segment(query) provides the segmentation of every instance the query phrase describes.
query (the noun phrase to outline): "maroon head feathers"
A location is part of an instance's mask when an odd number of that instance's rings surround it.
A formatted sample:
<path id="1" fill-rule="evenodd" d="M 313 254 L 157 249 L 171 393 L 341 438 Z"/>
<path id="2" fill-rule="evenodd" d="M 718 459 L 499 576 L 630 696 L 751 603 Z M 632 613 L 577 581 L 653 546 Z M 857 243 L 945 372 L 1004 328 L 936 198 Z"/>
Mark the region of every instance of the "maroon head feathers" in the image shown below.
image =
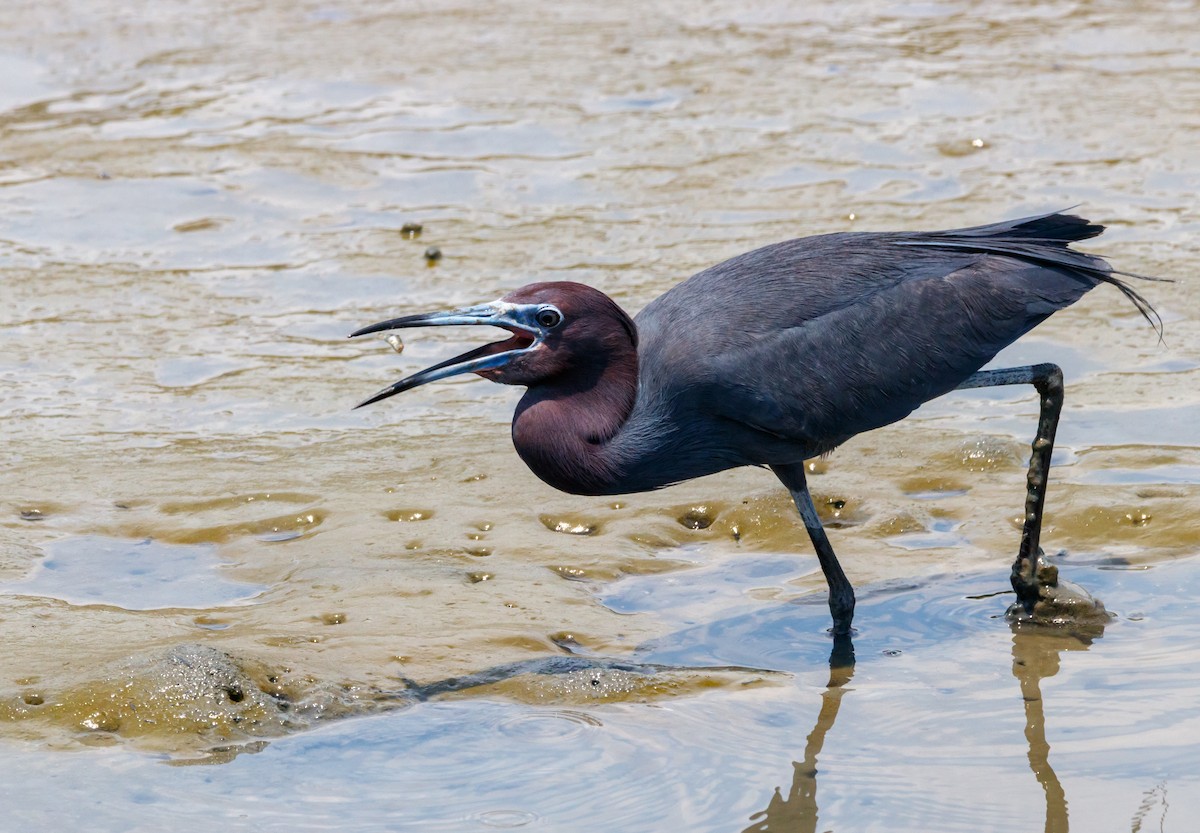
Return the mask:
<path id="1" fill-rule="evenodd" d="M 526 285 L 501 298 L 500 303 L 519 305 L 545 305 L 551 317 L 547 321 L 554 321 L 554 312 L 558 313 L 558 322 L 548 327 L 535 348 L 515 357 L 504 366 L 481 372 L 482 376 L 496 382 L 534 387 L 545 384 L 563 385 L 574 388 L 590 386 L 598 375 L 609 365 L 631 364 L 636 378 L 637 328 L 630 316 L 604 293 L 586 285 L 573 282 L 543 282 Z"/>

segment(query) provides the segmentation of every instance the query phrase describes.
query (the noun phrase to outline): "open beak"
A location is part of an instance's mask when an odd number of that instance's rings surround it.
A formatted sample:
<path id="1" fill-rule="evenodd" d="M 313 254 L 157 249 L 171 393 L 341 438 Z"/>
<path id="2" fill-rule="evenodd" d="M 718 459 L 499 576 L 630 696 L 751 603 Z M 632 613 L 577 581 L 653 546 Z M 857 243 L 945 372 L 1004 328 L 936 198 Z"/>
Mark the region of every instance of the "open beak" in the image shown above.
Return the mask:
<path id="1" fill-rule="evenodd" d="M 351 333 L 351 338 L 368 334 L 405 328 L 460 325 L 486 325 L 504 328 L 513 334 L 511 338 L 479 347 L 414 374 L 395 383 L 355 406 L 359 408 L 430 382 L 465 373 L 478 372 L 501 367 L 517 356 L 528 352 L 539 346 L 546 334 L 545 329 L 538 324 L 535 317 L 542 305 L 534 304 L 516 304 L 497 301 L 491 303 L 458 310 L 414 315 L 393 319 L 368 326 Z"/>

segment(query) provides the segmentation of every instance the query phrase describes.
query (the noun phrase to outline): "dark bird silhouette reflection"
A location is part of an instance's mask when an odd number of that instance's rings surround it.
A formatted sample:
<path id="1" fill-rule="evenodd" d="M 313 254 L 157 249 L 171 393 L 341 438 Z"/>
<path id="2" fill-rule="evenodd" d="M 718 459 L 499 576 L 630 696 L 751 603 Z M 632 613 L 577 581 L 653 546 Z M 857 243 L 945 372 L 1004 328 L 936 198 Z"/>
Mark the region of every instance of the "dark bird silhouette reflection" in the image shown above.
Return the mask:
<path id="1" fill-rule="evenodd" d="M 1041 686 L 1042 680 L 1055 676 L 1060 668 L 1060 654 L 1065 651 L 1084 651 L 1103 634 L 1103 625 L 1096 625 L 1087 633 L 1077 633 L 1055 631 L 1045 628 L 1014 627 L 1012 652 L 1013 658 L 1012 671 L 1019 684 L 1025 712 L 1025 735 L 1027 740 L 1029 765 L 1045 796 L 1045 833 L 1066 833 L 1069 829 L 1068 804 L 1065 792 L 1050 762 L 1050 746 L 1046 736 L 1046 722 Z"/>
<path id="2" fill-rule="evenodd" d="M 1095 625 L 1084 633 L 1013 624 L 1012 671 L 1019 685 L 1024 712 L 1029 766 L 1043 792 L 1045 801 L 1044 833 L 1069 833 L 1068 804 L 1065 791 L 1050 762 L 1050 745 L 1046 736 L 1046 718 L 1040 682 L 1058 674 L 1062 651 L 1086 651 L 1103 633 L 1103 625 Z M 786 795 L 777 787 L 765 809 L 751 816 L 752 823 L 742 833 L 816 833 L 819 817 L 818 790 L 818 759 L 828 734 L 834 727 L 842 701 L 854 673 L 854 651 L 850 635 L 835 637 L 835 645 L 830 657 L 830 674 L 814 726 L 807 736 L 802 760 L 793 762 L 792 782 Z"/>
<path id="3" fill-rule="evenodd" d="M 750 817 L 754 823 L 744 829 L 744 833 L 766 833 L 770 831 L 787 831 L 791 833 L 815 833 L 818 819 L 817 784 L 817 758 L 823 748 L 827 734 L 833 727 L 847 686 L 853 677 L 855 661 L 852 639 L 849 634 L 835 635 L 829 662 L 830 674 L 816 722 L 806 740 L 803 761 L 793 762 L 793 778 L 787 798 L 777 787 L 766 809 Z"/>

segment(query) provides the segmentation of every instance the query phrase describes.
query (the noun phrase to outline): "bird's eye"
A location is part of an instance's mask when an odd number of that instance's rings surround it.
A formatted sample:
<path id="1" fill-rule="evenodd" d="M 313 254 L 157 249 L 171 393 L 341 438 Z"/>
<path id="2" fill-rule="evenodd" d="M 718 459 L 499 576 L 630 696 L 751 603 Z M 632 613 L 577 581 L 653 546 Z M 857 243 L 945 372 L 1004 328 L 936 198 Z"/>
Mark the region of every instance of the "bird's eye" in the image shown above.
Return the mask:
<path id="1" fill-rule="evenodd" d="M 555 307 L 544 307 L 537 312 L 535 318 L 538 324 L 547 328 L 552 328 L 556 327 L 561 323 L 563 316 Z"/>

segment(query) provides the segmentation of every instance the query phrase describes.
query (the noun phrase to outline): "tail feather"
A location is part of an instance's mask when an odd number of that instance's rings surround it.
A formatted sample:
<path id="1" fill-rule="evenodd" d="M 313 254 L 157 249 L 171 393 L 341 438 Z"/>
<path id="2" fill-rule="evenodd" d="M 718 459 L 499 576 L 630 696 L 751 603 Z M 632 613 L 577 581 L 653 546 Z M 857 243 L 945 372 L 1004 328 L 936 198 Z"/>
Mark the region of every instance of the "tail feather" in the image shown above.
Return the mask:
<path id="1" fill-rule="evenodd" d="M 1099 235 L 1105 230 L 1104 226 L 1075 215 L 1052 212 L 1047 214 L 1021 218 L 968 228 L 927 233 L 923 236 L 938 238 L 997 239 L 1019 239 L 1040 241 L 1044 244 L 1065 248 L 1068 243 L 1088 239 Z"/>
<path id="2" fill-rule="evenodd" d="M 1102 233 L 1105 227 L 1074 215 L 1054 212 L 1049 214 L 1023 218 L 970 228 L 906 235 L 895 241 L 898 245 L 966 250 L 989 254 L 1005 255 L 1041 265 L 1075 272 L 1084 278 L 1114 286 L 1133 304 L 1162 340 L 1163 336 L 1162 319 L 1151 303 L 1128 283 L 1117 276 L 1149 281 L 1167 282 L 1171 280 L 1115 270 L 1102 258 L 1068 248 L 1069 243 L 1094 237 Z"/>

